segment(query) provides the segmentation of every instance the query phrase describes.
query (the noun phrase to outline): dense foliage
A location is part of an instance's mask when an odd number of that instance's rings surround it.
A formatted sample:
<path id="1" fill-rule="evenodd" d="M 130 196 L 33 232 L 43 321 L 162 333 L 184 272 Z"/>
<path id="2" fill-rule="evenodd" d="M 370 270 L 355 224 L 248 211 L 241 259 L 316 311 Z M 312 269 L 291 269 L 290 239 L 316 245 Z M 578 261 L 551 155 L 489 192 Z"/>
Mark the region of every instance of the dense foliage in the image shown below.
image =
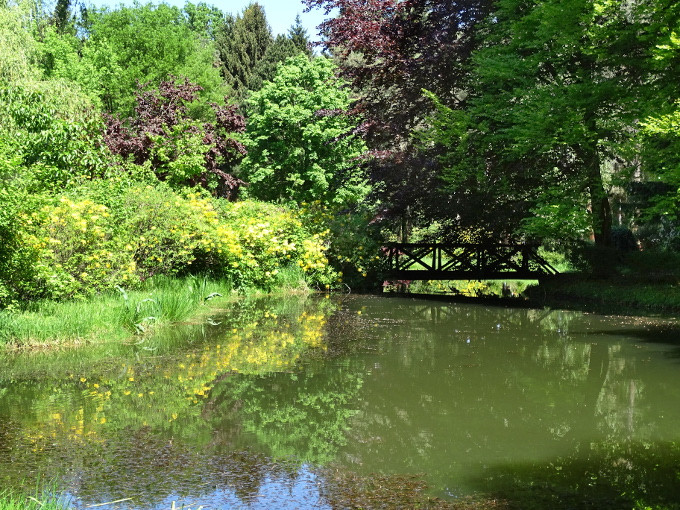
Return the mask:
<path id="1" fill-rule="evenodd" d="M 391 218 L 393 228 L 403 226 L 402 235 L 406 240 L 412 222 L 424 224 L 456 217 L 454 198 L 440 191 L 439 170 L 436 166 L 433 151 L 417 151 L 412 138 L 412 131 L 421 126 L 433 107 L 423 94 L 424 87 L 458 106 L 463 105 L 467 95 L 464 87 L 468 69 L 469 56 L 475 45 L 477 24 L 489 9 L 490 0 L 403 0 L 304 0 L 309 7 L 323 7 L 327 10 L 337 9 L 339 16 L 326 21 L 322 28 L 327 37 L 324 44 L 336 57 L 343 77 L 350 82 L 357 95 L 354 108 L 364 116 L 362 128 L 374 157 L 367 163 L 377 196 L 383 206 L 382 217 Z"/>
<path id="2" fill-rule="evenodd" d="M 276 284 L 278 272 L 298 271 L 312 284 L 330 285 L 341 272 L 353 282 L 377 280 L 379 247 L 385 239 L 544 240 L 578 255 L 575 246 L 590 239 L 599 246 L 634 251 L 638 240 L 646 248 L 680 249 L 678 90 L 680 11 L 674 1 L 519 0 L 305 0 L 305 5 L 338 13 L 321 26 L 326 56 L 315 56 L 298 18 L 287 34 L 272 35 L 263 7 L 255 2 L 234 15 L 203 3 L 175 7 L 150 4 L 114 8 L 80 7 L 63 0 L 50 7 L 38 0 L 3 2 L 0 14 L 0 302 L 5 305 L 43 297 L 77 297 L 122 285 L 133 286 L 153 275 L 204 272 L 220 275 L 238 286 Z M 276 204 L 237 201 L 248 197 Z"/>
<path id="3" fill-rule="evenodd" d="M 69 79 L 84 89 L 108 111 L 126 115 L 132 112 L 139 83 L 158 85 L 172 75 L 185 77 L 202 88 L 204 100 L 219 101 L 229 90 L 223 82 L 215 65 L 214 49 L 212 43 L 201 34 L 193 31 L 185 15 L 180 9 L 163 4 L 157 5 L 147 4 L 110 10 L 105 8 L 87 11 L 87 19 L 81 20 L 84 39 L 80 39 L 76 33 L 60 33 L 48 26 L 42 39 L 40 58 L 45 78 L 60 77 Z"/>
<path id="4" fill-rule="evenodd" d="M 69 2 L 59 2 L 52 15 L 28 2 L 1 6 L 0 56 L 0 307 L 24 306 L 33 299 L 72 299 L 117 288 L 134 288 L 153 276 L 204 273 L 228 282 L 235 289 L 248 287 L 269 288 L 287 282 L 306 282 L 310 285 L 330 286 L 339 278 L 327 261 L 328 231 L 323 225 L 306 223 L 294 208 L 249 201 L 234 202 L 243 182 L 231 174 L 246 151 L 240 138 L 247 122 L 225 94 L 232 86 L 223 80 L 215 63 L 215 37 L 227 22 L 221 13 L 202 4 L 187 4 L 185 11 L 162 4 L 71 12 Z M 278 41 L 293 54 L 304 51 L 304 34 L 298 27 Z"/>
<path id="5" fill-rule="evenodd" d="M 348 114 L 349 94 L 334 78 L 334 64 L 323 56 L 312 60 L 301 54 L 286 61 L 271 82 L 266 82 L 259 91 L 254 92 L 248 101 L 248 122 L 244 144 L 248 152 L 242 163 L 243 179 L 250 183 L 249 192 L 255 197 L 266 200 L 302 203 L 319 200 L 327 204 L 346 205 L 357 202 L 365 193 L 367 188 L 361 175 L 357 170 L 358 164 L 356 160 L 364 151 L 364 143 L 353 133 L 356 123 Z"/>
<path id="6" fill-rule="evenodd" d="M 121 156 L 137 165 L 148 164 L 157 178 L 177 187 L 200 184 L 220 196 L 234 199 L 241 182 L 225 171 L 234 165 L 246 152 L 242 144 L 234 139 L 234 135 L 243 132 L 246 122 L 233 105 L 222 107 L 212 102 L 215 118 L 214 122 L 199 123 L 188 116 L 189 106 L 196 100 L 201 88 L 185 79 L 183 83 L 176 84 L 171 81 L 162 81 L 157 91 L 139 91 L 134 116 L 127 119 L 108 116 L 105 137 L 106 144 L 112 153 Z"/>
<path id="7" fill-rule="evenodd" d="M 513 0 L 497 2 L 493 16 L 481 30 L 485 40 L 473 54 L 473 67 L 470 78 L 471 96 L 464 111 L 440 108 L 440 117 L 436 122 L 435 143 L 448 147 L 444 159 L 444 175 L 453 191 L 469 190 L 483 194 L 491 206 L 486 211 L 495 214 L 500 210 L 507 217 L 523 221 L 523 232 L 540 236 L 548 234 L 577 238 L 583 235 L 584 214 L 589 203 L 590 226 L 598 244 L 610 244 L 612 216 L 606 186 L 612 184 L 613 173 L 625 164 L 625 142 L 631 138 L 634 119 L 639 118 L 641 105 L 635 98 L 643 94 L 642 78 L 646 57 L 643 42 L 634 35 L 651 29 L 644 23 L 634 23 L 621 5 L 600 6 L 588 1 L 553 2 L 546 0 L 529 8 Z M 560 230 L 550 231 L 551 225 L 560 225 Z"/>
<path id="8" fill-rule="evenodd" d="M 0 267 L 0 304 L 7 305 L 26 299 L 53 298 L 71 298 L 117 287 L 132 288 L 153 275 L 185 274 L 199 271 L 228 280 L 234 288 L 249 287 L 270 288 L 276 285 L 283 273 L 293 270 L 310 283 L 325 285 L 333 283 L 338 275 L 329 267 L 326 256 L 327 244 L 324 236 L 309 230 L 294 213 L 284 208 L 262 203 L 245 201 L 234 203 L 214 199 L 199 192 L 176 192 L 163 185 L 146 185 L 125 179 L 95 182 L 74 188 L 57 196 L 35 195 L 23 203 L 4 202 L 13 207 L 10 218 L 6 207 L 0 220 L 0 233 L 3 237 L 3 263 Z"/>
<path id="9" fill-rule="evenodd" d="M 280 35 L 273 37 L 263 9 L 258 3 L 252 3 L 240 14 L 235 17 L 227 16 L 215 36 L 216 43 L 221 63 L 221 72 L 226 83 L 231 87 L 236 98 L 241 102 L 247 97 L 249 91 L 259 89 L 264 81 L 272 79 L 276 71 L 277 65 L 289 57 L 302 53 L 311 56 L 308 49 L 309 43 L 306 32 L 297 17 L 295 25 L 290 28 L 288 36 Z"/>
<path id="10" fill-rule="evenodd" d="M 308 7 L 337 8 L 340 15 L 325 22 L 326 46 L 337 55 L 339 65 L 359 96 L 356 106 L 366 114 L 369 148 L 382 156 L 372 162 L 372 181 L 379 184 L 387 214 L 399 215 L 423 227 L 437 219 L 437 238 L 469 236 L 472 231 L 482 238 L 541 238 L 569 244 L 591 237 L 599 246 L 611 244 L 611 227 L 619 224 L 637 230 L 649 247 L 677 226 L 677 148 L 674 121 L 677 111 L 677 30 L 680 14 L 674 2 L 576 0 L 484 1 L 306 0 Z"/>

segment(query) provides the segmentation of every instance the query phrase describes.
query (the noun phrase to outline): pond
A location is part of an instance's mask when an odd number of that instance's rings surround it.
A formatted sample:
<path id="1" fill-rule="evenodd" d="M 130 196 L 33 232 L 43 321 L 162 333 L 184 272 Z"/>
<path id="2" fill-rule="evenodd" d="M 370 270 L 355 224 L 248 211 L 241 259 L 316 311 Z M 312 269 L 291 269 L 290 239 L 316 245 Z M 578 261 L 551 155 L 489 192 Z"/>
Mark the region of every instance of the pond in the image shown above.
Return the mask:
<path id="1" fill-rule="evenodd" d="M 638 508 L 649 506 L 679 507 L 680 499 L 680 327 L 672 320 L 595 315 L 555 310 L 518 309 L 405 298 L 360 296 L 291 296 L 243 299 L 192 324 L 177 325 L 162 335 L 138 339 L 128 345 L 107 345 L 60 352 L 23 354 L 0 360 L 0 488 L 31 489 L 47 479 L 78 508 L 125 509 L 170 509 L 172 504 L 207 508 L 288 508 L 409 507 L 436 502 L 442 508 L 464 503 L 486 508 Z"/>

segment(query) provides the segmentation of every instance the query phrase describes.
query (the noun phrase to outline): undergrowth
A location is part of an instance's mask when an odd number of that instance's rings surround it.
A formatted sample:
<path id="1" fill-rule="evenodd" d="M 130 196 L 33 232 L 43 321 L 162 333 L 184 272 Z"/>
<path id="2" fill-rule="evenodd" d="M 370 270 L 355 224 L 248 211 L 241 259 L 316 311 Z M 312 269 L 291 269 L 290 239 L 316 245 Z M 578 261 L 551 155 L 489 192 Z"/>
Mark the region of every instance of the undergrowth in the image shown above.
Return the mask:
<path id="1" fill-rule="evenodd" d="M 31 495 L 21 494 L 6 490 L 0 491 L 0 510 L 69 510 L 71 507 L 63 496 L 56 495 L 52 492 L 47 490 L 37 490 Z"/>
<path id="2" fill-rule="evenodd" d="M 119 287 L 115 290 L 103 293 L 87 300 L 76 300 L 61 302 L 47 300 L 30 303 L 21 311 L 0 311 L 0 344 L 17 347 L 50 344 L 82 344 L 124 340 L 132 334 L 144 334 L 151 328 L 185 319 L 211 300 L 225 296 L 231 289 L 228 282 L 199 277 L 172 278 L 159 276 L 147 280 L 140 289 L 131 291 Z"/>

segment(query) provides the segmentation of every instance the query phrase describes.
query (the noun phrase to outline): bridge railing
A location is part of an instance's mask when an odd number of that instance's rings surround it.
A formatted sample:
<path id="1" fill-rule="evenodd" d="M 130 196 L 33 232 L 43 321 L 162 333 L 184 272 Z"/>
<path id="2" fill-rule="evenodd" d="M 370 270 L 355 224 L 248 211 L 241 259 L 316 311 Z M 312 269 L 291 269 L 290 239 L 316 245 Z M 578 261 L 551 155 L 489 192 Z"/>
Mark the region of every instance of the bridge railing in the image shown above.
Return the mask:
<path id="1" fill-rule="evenodd" d="M 447 244 L 435 243 L 391 243 L 382 248 L 387 260 L 388 276 L 402 280 L 489 279 L 533 279 L 558 274 L 557 270 L 538 253 L 538 245 L 528 244 L 485 244 L 451 243 Z"/>

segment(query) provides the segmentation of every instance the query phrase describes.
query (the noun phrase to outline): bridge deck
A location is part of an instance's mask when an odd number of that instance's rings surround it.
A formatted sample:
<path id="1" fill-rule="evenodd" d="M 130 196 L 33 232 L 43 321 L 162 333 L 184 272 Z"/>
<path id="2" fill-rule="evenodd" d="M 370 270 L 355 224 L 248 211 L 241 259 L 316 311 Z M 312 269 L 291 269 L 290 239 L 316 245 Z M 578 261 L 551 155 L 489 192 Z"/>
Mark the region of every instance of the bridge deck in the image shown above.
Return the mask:
<path id="1" fill-rule="evenodd" d="M 464 243 L 450 244 L 426 243 L 392 243 L 383 248 L 388 264 L 387 277 L 396 280 L 481 280 L 504 279 L 540 279 L 558 274 L 557 270 L 538 254 L 538 246 L 527 244 L 468 244 Z"/>

